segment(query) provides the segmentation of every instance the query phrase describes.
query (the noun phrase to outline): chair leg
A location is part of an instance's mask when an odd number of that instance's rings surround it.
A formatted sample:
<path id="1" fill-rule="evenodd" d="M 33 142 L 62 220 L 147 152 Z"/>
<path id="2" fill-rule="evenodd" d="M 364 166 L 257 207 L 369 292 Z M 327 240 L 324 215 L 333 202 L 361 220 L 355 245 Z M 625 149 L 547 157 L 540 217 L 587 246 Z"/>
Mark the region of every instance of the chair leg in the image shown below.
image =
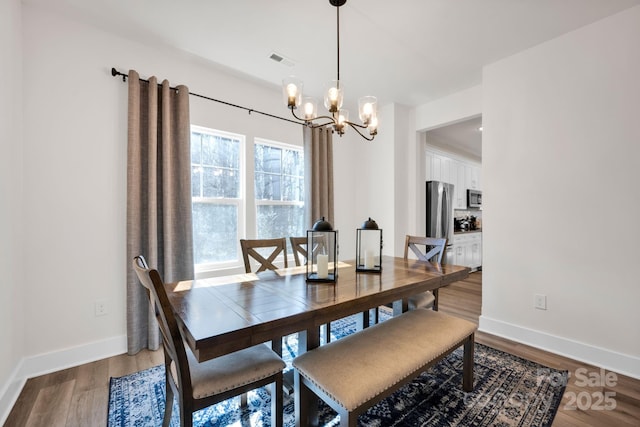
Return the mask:
<path id="1" fill-rule="evenodd" d="M 325 325 L 325 331 L 326 343 L 329 343 L 331 339 L 331 329 L 330 322 L 327 322 Z"/>
<path id="2" fill-rule="evenodd" d="M 474 334 L 471 335 L 464 344 L 463 357 L 463 391 L 468 392 L 473 391 L 474 373 Z"/>
<path id="3" fill-rule="evenodd" d="M 276 376 L 274 383 L 272 383 L 270 388 L 271 394 L 271 425 L 278 427 L 283 427 L 283 378 L 282 374 Z"/>
<path id="4" fill-rule="evenodd" d="M 242 410 L 247 409 L 248 407 L 248 394 L 247 392 L 240 394 L 240 406 Z"/>
<path id="5" fill-rule="evenodd" d="M 174 396 L 173 388 L 166 377 L 165 382 L 166 391 L 165 389 L 166 396 L 165 403 L 165 408 L 162 427 L 169 427 L 171 418 L 173 406 Z"/>

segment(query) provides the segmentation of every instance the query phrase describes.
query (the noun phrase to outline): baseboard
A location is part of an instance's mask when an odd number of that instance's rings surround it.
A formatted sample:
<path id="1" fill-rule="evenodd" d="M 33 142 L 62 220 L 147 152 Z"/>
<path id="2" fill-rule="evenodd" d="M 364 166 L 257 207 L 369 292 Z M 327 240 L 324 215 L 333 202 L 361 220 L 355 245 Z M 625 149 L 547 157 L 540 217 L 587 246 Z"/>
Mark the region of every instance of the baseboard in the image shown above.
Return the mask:
<path id="1" fill-rule="evenodd" d="M 20 378 L 18 375 L 22 368 L 23 359 L 20 361 L 12 373 L 0 394 L 0 425 L 4 425 L 8 416 L 24 386 L 26 382 L 26 378 Z"/>
<path id="2" fill-rule="evenodd" d="M 21 359 L 13 373 L 7 382 L 7 385 L 0 396 L 0 426 L 4 423 L 24 386 L 27 379 L 91 362 L 121 354 L 126 353 L 127 349 L 126 335 L 122 335 L 69 348 L 38 355 L 25 357 Z"/>
<path id="3" fill-rule="evenodd" d="M 494 335 L 534 347 L 602 368 L 640 380 L 640 357 L 624 354 L 561 337 L 483 316 L 479 318 L 479 331 Z"/>

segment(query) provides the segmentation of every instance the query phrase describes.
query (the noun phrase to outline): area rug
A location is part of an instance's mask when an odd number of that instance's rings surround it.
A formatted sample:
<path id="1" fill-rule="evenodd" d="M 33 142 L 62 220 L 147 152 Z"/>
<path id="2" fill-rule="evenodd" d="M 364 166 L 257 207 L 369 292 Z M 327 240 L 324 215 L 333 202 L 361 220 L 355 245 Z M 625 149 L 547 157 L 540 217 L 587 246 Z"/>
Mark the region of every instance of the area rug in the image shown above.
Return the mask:
<path id="1" fill-rule="evenodd" d="M 567 372 L 555 370 L 477 343 L 475 350 L 474 392 L 462 392 L 462 348 L 458 349 L 428 371 L 359 417 L 359 425 L 370 427 L 395 426 L 399 427 L 434 426 L 501 426 L 524 426 L 537 427 L 550 426 L 560 403 L 567 379 Z M 160 365 L 140 372 L 110 379 L 108 427 L 153 427 L 162 425 L 165 395 L 164 367 Z M 239 399 L 232 399 L 194 413 L 194 425 L 198 427 L 247 426 L 265 427 L 270 425 L 270 395 L 265 387 L 249 393 L 249 404 L 246 410 L 240 411 Z M 332 323 L 332 339 L 337 339 L 355 331 L 355 318 L 351 317 Z M 339 425 L 339 418 L 328 405 L 320 404 L 320 425 L 333 426 Z M 287 427 L 295 425 L 293 396 L 285 396 L 284 423 Z M 285 340 L 285 358 L 289 370 L 296 342 L 295 334 Z M 175 401 L 171 426 L 179 426 L 177 403 Z M 383 320 L 390 314 L 383 313 Z"/>

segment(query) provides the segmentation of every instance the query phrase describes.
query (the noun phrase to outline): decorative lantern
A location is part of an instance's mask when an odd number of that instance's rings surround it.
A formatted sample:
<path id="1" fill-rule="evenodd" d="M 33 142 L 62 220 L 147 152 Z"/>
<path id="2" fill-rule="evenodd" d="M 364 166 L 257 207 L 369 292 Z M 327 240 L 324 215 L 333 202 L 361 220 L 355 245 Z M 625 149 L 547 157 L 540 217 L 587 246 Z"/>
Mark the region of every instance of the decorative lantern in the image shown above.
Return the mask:
<path id="1" fill-rule="evenodd" d="M 333 229 L 331 224 L 323 217 L 313 225 L 312 229 L 307 231 L 307 249 L 306 280 L 313 282 L 335 282 L 338 276 L 338 231 Z"/>
<path id="2" fill-rule="evenodd" d="M 356 251 L 356 271 L 361 272 L 381 273 L 382 267 L 382 254 L 383 240 L 382 231 L 374 220 L 368 218 L 361 227 L 357 229 Z"/>

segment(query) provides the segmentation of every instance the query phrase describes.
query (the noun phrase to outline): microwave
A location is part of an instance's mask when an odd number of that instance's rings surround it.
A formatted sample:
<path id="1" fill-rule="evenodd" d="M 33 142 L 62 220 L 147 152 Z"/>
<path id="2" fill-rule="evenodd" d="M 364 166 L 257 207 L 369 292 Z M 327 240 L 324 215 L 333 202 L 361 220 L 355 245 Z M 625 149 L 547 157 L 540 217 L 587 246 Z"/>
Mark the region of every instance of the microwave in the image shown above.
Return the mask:
<path id="1" fill-rule="evenodd" d="M 482 194 L 480 190 L 467 189 L 467 207 L 470 208 L 481 208 L 482 204 Z"/>

